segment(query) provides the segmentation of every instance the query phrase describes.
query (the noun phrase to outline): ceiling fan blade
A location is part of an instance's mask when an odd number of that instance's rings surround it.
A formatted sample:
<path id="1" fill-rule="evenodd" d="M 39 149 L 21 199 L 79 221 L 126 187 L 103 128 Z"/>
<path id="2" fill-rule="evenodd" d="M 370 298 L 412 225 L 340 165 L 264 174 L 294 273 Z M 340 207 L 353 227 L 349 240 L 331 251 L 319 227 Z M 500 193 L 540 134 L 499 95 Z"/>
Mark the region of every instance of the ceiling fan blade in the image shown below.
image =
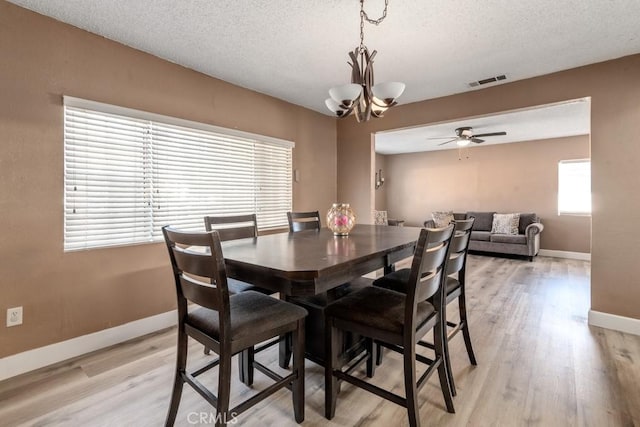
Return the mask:
<path id="1" fill-rule="evenodd" d="M 457 137 L 452 139 L 451 139 L 442 143 L 438 144 L 438 146 L 441 146 L 446 144 L 457 140 L 458 139 Z"/>
<path id="2" fill-rule="evenodd" d="M 481 143 L 486 141 L 482 139 L 480 139 L 473 137 L 474 138 L 470 138 L 470 142 L 471 141 L 475 143 Z"/>
<path id="3" fill-rule="evenodd" d="M 503 131 L 504 132 L 497 132 L 480 134 L 474 135 L 474 137 L 478 137 L 497 136 L 502 136 L 507 135 L 507 133 Z"/>
<path id="4" fill-rule="evenodd" d="M 445 136 L 447 137 L 429 137 L 424 139 L 429 140 L 447 139 L 451 139 L 453 137 L 449 136 Z"/>

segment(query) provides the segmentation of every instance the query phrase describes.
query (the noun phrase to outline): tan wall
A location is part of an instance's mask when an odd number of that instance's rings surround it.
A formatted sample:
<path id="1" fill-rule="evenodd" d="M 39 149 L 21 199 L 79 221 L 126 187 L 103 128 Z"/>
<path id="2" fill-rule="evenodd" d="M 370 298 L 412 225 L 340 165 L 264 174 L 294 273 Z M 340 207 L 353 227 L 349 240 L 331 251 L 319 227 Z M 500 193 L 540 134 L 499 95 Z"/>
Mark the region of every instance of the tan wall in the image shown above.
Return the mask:
<path id="1" fill-rule="evenodd" d="M 374 169 L 376 172 L 380 169 L 382 169 L 382 173 L 385 178 L 385 183 L 379 188 L 374 192 L 375 198 L 375 210 L 387 210 L 387 190 L 389 187 L 389 173 L 386 162 L 387 156 L 376 153 L 375 158 L 375 165 Z M 374 175 L 374 183 L 375 181 L 375 173 Z"/>
<path id="2" fill-rule="evenodd" d="M 300 107 L 220 81 L 4 2 L 0 1 L 0 176 L 0 212 L 3 228 L 0 239 L 0 313 L 13 306 L 24 306 L 24 325 L 11 328 L 0 327 L 0 357 L 115 326 L 173 309 L 175 302 L 166 250 L 161 243 L 69 253 L 63 253 L 63 94 L 295 141 L 294 168 L 301 170 L 301 181 L 294 184 L 294 209 L 315 209 L 327 207 L 336 200 L 336 127 L 334 119 Z"/>
<path id="3" fill-rule="evenodd" d="M 640 264 L 635 260 L 640 236 L 636 225 L 640 220 L 640 198 L 635 196 L 640 183 L 638 168 L 640 161 L 639 125 L 640 121 L 640 89 L 640 54 L 628 57 L 466 93 L 395 107 L 388 112 L 385 118 L 359 124 L 350 118 L 338 121 L 338 198 L 351 203 L 356 210 L 370 210 L 374 205 L 371 175 L 374 161 L 371 140 L 373 132 L 488 114 L 591 96 L 591 149 L 592 171 L 592 275 L 591 298 L 593 310 L 640 319 L 640 288 L 637 284 L 640 276 Z"/>
<path id="4" fill-rule="evenodd" d="M 546 228 L 541 237 L 541 247 L 547 249 L 590 253 L 590 217 L 557 215 L 558 160 L 589 158 L 589 136 L 575 137 L 472 147 L 466 150 L 466 158 L 458 159 L 458 149 L 385 156 L 388 173 L 387 205 L 390 217 L 405 219 L 407 225 L 421 226 L 425 220 L 430 218 L 433 211 L 451 210 L 455 212 L 478 211 L 515 212 L 536 212 Z"/>

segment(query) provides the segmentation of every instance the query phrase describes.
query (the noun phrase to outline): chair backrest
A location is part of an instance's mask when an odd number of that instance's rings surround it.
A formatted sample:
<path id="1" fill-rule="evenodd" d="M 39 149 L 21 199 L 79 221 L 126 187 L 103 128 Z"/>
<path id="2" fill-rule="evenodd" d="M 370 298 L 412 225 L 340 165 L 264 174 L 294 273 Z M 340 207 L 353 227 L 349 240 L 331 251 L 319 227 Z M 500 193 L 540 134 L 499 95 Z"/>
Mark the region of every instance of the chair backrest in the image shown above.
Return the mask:
<path id="1" fill-rule="evenodd" d="M 219 312 L 220 320 L 220 339 L 229 332 L 230 320 L 229 295 L 225 265 L 218 231 L 204 232 L 185 232 L 166 226 L 162 228 L 172 265 L 176 289 L 179 318 L 181 322 L 185 319 L 187 312 L 187 302 L 192 302 L 202 306 Z"/>
<path id="2" fill-rule="evenodd" d="M 388 220 L 388 215 L 387 211 L 381 211 L 375 210 L 373 211 L 374 221 L 374 225 L 389 225 Z"/>
<path id="3" fill-rule="evenodd" d="M 249 214 L 245 215 L 225 216 L 204 216 L 205 228 L 208 231 L 217 230 L 221 241 L 225 241 L 246 238 L 252 238 L 257 237 L 257 220 L 255 214 Z"/>
<path id="4" fill-rule="evenodd" d="M 446 269 L 454 228 L 453 224 L 442 228 L 434 229 L 422 229 L 416 246 L 407 288 L 407 297 L 405 309 L 405 325 L 414 325 L 410 330 L 415 330 L 415 319 L 418 304 L 432 297 L 434 306 L 439 313 L 444 308 L 443 290 L 446 279 Z"/>
<path id="5" fill-rule="evenodd" d="M 307 230 L 320 230 L 321 226 L 319 211 L 311 211 L 309 212 L 287 212 L 289 227 L 289 232 L 297 232 Z"/>
<path id="6" fill-rule="evenodd" d="M 458 273 L 464 270 L 465 266 L 472 228 L 475 218 L 472 217 L 466 220 L 454 220 L 454 234 L 451 241 L 450 256 L 447 265 L 447 275 Z"/>

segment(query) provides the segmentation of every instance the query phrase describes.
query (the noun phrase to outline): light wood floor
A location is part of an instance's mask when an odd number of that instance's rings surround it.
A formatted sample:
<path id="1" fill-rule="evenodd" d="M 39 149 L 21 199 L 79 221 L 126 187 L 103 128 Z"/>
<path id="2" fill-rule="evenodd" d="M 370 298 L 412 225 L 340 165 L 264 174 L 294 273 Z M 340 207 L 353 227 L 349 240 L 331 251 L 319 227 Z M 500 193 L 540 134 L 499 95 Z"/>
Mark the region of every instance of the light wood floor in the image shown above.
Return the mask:
<path id="1" fill-rule="evenodd" d="M 452 363 L 459 395 L 454 399 L 456 414 L 446 413 L 436 374 L 419 394 L 423 425 L 452 426 L 640 426 L 640 337 L 588 326 L 586 317 L 589 306 L 589 262 L 539 257 L 532 263 L 523 260 L 470 256 L 468 263 L 470 326 L 479 366 L 469 366 L 461 335 L 451 341 Z M 170 329 L 0 383 L 0 426 L 158 426 L 163 424 L 171 390 L 175 347 L 175 329 Z M 323 417 L 324 395 L 322 369 L 307 361 L 306 426 L 407 426 L 404 409 L 348 384 L 343 385 L 334 419 L 331 423 Z M 289 391 L 282 390 L 240 417 L 237 425 L 258 426 L 295 426 Z M 186 385 L 176 425 L 187 426 L 199 421 L 200 413 L 207 417 L 213 410 Z M 403 394 L 402 364 L 398 356 L 386 352 L 383 365 L 378 368 L 374 381 Z M 239 383 L 235 371 L 232 402 L 253 392 Z M 194 344 L 190 349 L 194 366 L 206 360 L 200 345 Z M 259 356 L 276 368 L 277 352 L 273 349 Z M 215 385 L 216 374 L 200 376 L 206 384 Z M 269 382 L 256 372 L 256 390 Z"/>

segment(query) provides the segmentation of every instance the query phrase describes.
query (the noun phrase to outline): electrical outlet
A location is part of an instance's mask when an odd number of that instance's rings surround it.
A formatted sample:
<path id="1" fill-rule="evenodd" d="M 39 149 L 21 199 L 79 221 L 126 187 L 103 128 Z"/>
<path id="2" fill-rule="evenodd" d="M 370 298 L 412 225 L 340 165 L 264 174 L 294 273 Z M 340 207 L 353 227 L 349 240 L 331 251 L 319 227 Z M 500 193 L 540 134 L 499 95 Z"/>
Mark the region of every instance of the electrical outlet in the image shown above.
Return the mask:
<path id="1" fill-rule="evenodd" d="M 7 309 L 6 327 L 9 327 L 21 325 L 23 322 L 23 307 L 21 306 Z"/>

